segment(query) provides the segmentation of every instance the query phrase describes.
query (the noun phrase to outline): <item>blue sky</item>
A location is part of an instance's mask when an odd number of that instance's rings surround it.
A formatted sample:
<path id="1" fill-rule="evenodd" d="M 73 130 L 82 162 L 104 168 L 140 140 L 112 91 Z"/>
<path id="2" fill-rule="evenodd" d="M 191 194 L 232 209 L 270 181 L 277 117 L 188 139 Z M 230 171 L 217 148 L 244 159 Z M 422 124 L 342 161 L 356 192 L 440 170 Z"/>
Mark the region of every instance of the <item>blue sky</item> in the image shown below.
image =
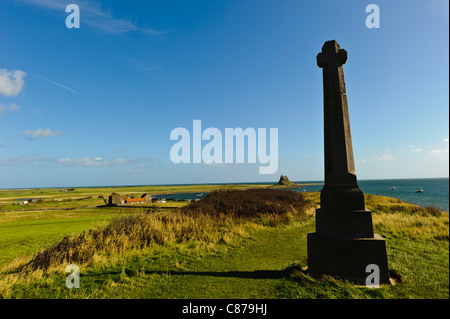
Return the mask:
<path id="1" fill-rule="evenodd" d="M 325 41 L 335 39 L 348 53 L 348 62 L 344 65 L 357 177 L 363 179 L 449 177 L 449 29 L 448 0 L 419 1 L 268 1 L 264 0 L 228 1 L 102 1 L 0 0 L 0 188 L 246 182 L 276 181 L 284 173 L 293 181 L 323 180 L 323 109 L 322 70 L 316 66 L 316 57 Z M 203 128 L 214 127 L 224 132 L 225 128 L 278 128 L 278 170 L 272 175 L 259 175 L 259 164 L 173 164 L 168 154 L 175 142 L 168 139 L 173 128 L 183 127 L 191 131 L 195 119 L 201 120 Z M 72 3 L 80 6 L 80 29 L 67 29 L 65 6 Z M 380 9 L 380 29 L 366 28 L 366 5 L 376 3 Z"/>

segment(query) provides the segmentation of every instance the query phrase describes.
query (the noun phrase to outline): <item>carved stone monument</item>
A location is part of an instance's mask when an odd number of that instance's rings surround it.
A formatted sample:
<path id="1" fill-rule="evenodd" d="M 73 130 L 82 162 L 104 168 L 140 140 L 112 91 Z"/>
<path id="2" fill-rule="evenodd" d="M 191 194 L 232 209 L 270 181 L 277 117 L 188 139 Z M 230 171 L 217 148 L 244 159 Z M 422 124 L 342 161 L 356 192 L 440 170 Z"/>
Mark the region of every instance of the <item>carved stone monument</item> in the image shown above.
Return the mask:
<path id="1" fill-rule="evenodd" d="M 371 212 L 365 208 L 364 194 L 358 187 L 354 163 L 348 108 L 343 67 L 347 60 L 347 52 L 338 45 L 337 41 L 326 41 L 322 48 L 322 52 L 317 55 L 317 64 L 323 71 L 324 111 L 325 175 L 325 183 L 320 196 L 320 209 L 316 209 L 316 233 L 308 233 L 308 273 L 315 277 L 327 275 L 363 284 L 370 273 L 366 272 L 367 265 L 376 264 L 379 269 L 379 284 L 389 283 L 389 274 L 385 241 L 381 236 L 373 233 L 373 229 Z"/>

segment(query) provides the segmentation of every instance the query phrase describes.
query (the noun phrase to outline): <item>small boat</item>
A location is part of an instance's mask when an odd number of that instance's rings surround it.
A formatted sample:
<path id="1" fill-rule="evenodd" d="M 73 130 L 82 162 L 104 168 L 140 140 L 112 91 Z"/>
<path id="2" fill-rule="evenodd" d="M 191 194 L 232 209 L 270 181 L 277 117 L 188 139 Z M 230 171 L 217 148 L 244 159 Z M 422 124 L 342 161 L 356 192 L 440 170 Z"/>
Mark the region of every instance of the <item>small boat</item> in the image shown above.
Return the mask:
<path id="1" fill-rule="evenodd" d="M 197 194 L 197 197 L 199 197 L 203 196 L 203 193 L 199 194 Z"/>
<path id="2" fill-rule="evenodd" d="M 423 189 L 418 189 L 420 190 L 415 190 L 415 193 L 423 193 Z"/>
<path id="3" fill-rule="evenodd" d="M 391 187 L 390 190 L 396 190 L 396 187 Z"/>

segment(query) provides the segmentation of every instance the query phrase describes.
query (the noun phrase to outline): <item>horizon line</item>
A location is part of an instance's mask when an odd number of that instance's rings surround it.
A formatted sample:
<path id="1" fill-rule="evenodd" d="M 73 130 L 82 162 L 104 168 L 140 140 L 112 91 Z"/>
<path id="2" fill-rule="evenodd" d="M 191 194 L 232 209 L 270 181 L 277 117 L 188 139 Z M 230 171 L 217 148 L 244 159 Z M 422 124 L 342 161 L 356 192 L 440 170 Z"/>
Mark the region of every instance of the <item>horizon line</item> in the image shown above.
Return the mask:
<path id="1" fill-rule="evenodd" d="M 103 188 L 126 187 L 143 187 L 166 186 L 183 186 L 206 185 L 231 185 L 260 184 L 264 184 L 271 185 L 277 182 L 222 182 L 200 183 L 183 183 L 175 184 L 177 183 L 169 184 L 148 184 L 126 185 L 107 185 L 85 186 L 56 186 L 34 187 L 22 187 L 4 188 L 0 188 L 0 190 L 9 190 L 32 189 L 46 189 L 69 188 Z M 358 181 L 374 181 L 391 180 L 426 179 L 449 179 L 448 175 L 447 177 L 424 177 L 416 178 L 412 177 L 406 178 L 396 178 L 362 179 L 358 179 Z M 310 180 L 306 181 L 290 181 L 301 185 L 307 183 L 324 183 L 324 180 Z"/>

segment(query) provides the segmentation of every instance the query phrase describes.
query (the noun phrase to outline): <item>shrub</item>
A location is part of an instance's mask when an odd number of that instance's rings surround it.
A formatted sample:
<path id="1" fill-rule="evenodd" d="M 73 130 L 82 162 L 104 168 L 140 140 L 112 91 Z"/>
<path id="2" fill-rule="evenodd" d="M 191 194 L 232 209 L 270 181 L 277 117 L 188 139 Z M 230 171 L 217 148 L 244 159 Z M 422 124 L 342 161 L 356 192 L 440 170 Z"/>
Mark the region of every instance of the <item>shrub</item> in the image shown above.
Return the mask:
<path id="1" fill-rule="evenodd" d="M 211 192 L 207 197 L 200 201 L 195 202 L 181 208 L 181 212 L 193 215 L 206 214 L 214 216 L 218 216 L 222 214 L 237 217 L 250 218 L 259 217 L 265 214 L 277 215 L 281 216 L 289 214 L 306 214 L 306 208 L 310 206 L 301 194 L 293 191 L 268 189 L 251 189 L 247 190 L 228 190 Z"/>

